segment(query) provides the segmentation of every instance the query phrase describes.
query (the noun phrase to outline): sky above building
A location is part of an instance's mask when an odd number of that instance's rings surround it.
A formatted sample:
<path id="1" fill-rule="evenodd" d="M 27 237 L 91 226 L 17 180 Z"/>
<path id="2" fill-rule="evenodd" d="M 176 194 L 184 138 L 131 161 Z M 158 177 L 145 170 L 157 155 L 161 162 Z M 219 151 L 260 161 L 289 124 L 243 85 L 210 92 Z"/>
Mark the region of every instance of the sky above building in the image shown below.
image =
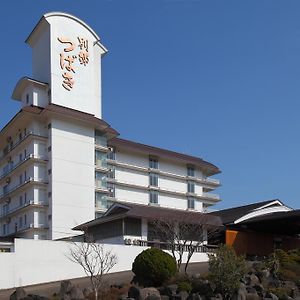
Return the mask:
<path id="1" fill-rule="evenodd" d="M 23 42 L 44 13 L 55 11 L 67 12 L 80 18 L 93 28 L 110 52 L 103 58 L 102 73 L 102 92 L 103 118 L 121 133 L 121 137 L 143 143 L 197 156 L 217 165 L 223 172 L 216 177 L 222 181 L 222 187 L 215 191 L 220 194 L 222 201 L 216 208 L 224 208 L 277 198 L 293 208 L 300 208 L 299 170 L 300 166 L 300 142 L 298 137 L 300 130 L 300 1 L 254 0 L 250 1 L 230 0 L 151 0 L 45 1 L 27 0 L 23 1 L 6 1 L 1 4 L 0 17 L 1 32 L 0 127 L 4 126 L 20 108 L 20 104 L 10 99 L 15 85 L 21 76 L 31 76 L 31 48 Z"/>

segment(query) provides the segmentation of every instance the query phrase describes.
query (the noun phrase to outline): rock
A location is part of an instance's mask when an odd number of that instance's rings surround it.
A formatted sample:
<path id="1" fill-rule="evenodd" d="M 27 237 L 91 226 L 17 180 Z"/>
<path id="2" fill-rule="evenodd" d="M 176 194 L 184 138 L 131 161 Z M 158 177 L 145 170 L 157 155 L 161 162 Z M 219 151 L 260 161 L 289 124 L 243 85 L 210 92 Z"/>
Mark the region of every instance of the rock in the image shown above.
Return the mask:
<path id="1" fill-rule="evenodd" d="M 23 300 L 48 300 L 50 299 L 42 296 L 30 294 L 25 297 L 20 299 Z"/>
<path id="2" fill-rule="evenodd" d="M 22 287 L 18 287 L 11 295 L 9 299 L 12 300 L 19 300 L 23 298 L 28 294 L 26 292 Z"/>
<path id="3" fill-rule="evenodd" d="M 72 286 L 69 293 L 70 293 L 70 298 L 73 300 L 81 300 L 85 299 L 85 298 L 81 289 L 77 286 Z"/>
<path id="4" fill-rule="evenodd" d="M 242 283 L 241 282 L 240 287 L 238 291 L 236 296 L 236 300 L 246 300 L 246 295 L 247 291 L 245 285 Z"/>
<path id="5" fill-rule="evenodd" d="M 259 293 L 262 293 L 264 291 L 264 287 L 260 284 L 256 284 L 252 287 Z"/>
<path id="6" fill-rule="evenodd" d="M 134 286 L 131 286 L 128 291 L 128 298 L 132 298 L 136 300 L 140 300 L 141 299 L 140 290 L 140 289 Z"/>
<path id="7" fill-rule="evenodd" d="M 61 281 L 60 289 L 60 293 L 59 294 L 62 299 L 67 293 L 69 293 L 72 287 L 72 285 L 70 281 L 68 280 L 63 280 L 65 281 Z"/>
<path id="8" fill-rule="evenodd" d="M 197 293 L 192 293 L 192 295 L 191 293 L 187 299 L 188 300 L 202 300 L 201 296 Z"/>
<path id="9" fill-rule="evenodd" d="M 265 269 L 261 271 L 262 278 L 269 278 L 270 276 L 270 271 L 266 269 Z"/>
<path id="10" fill-rule="evenodd" d="M 152 299 L 151 299 L 147 299 L 148 296 L 153 296 L 151 295 L 157 296 L 159 297 L 158 299 L 160 299 L 160 293 L 159 292 L 156 288 L 150 287 L 148 288 L 146 288 L 140 289 L 140 300 L 152 300 Z M 154 298 L 153 297 L 153 300 L 157 300 Z"/>
<path id="11" fill-rule="evenodd" d="M 260 298 L 258 294 L 256 293 L 247 293 L 246 296 L 246 300 L 260 300 Z"/>
<path id="12" fill-rule="evenodd" d="M 259 279 L 255 274 L 251 274 L 249 279 L 250 279 L 249 285 L 253 286 L 257 284 L 260 284 L 260 280 Z"/>
<path id="13" fill-rule="evenodd" d="M 255 288 L 251 286 L 247 286 L 246 289 L 247 293 L 253 294 L 251 293 L 256 294 L 257 294 L 256 289 Z"/>
<path id="14" fill-rule="evenodd" d="M 83 289 L 83 294 L 85 298 L 88 298 L 91 293 L 93 293 L 93 292 L 92 288 L 88 287 L 87 287 Z"/>
<path id="15" fill-rule="evenodd" d="M 186 291 L 180 291 L 177 295 L 181 296 L 180 297 L 179 299 L 181 300 L 185 300 L 189 297 L 189 293 Z"/>
<path id="16" fill-rule="evenodd" d="M 171 284 L 173 285 L 168 285 L 167 288 L 171 291 L 171 295 L 175 295 L 178 288 L 178 285 L 176 284 Z"/>
<path id="17" fill-rule="evenodd" d="M 278 297 L 276 295 L 272 293 L 268 293 L 268 297 L 272 299 L 273 300 L 278 300 Z"/>
<path id="18" fill-rule="evenodd" d="M 161 296 L 159 295 L 153 294 L 148 296 L 144 299 L 147 300 L 161 300 Z"/>

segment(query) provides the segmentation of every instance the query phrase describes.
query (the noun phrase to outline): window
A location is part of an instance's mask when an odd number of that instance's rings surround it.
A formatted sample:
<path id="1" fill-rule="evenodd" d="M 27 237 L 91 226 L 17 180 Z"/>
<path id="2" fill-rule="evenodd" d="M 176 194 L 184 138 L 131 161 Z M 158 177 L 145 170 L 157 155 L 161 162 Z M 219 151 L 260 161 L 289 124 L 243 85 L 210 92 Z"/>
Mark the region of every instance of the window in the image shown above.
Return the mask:
<path id="1" fill-rule="evenodd" d="M 108 178 L 114 179 L 115 177 L 115 168 L 113 168 L 109 169 L 108 175 L 107 173 Z"/>
<path id="2" fill-rule="evenodd" d="M 156 191 L 150 191 L 149 198 L 149 200 L 150 204 L 158 204 L 158 192 Z"/>
<path id="3" fill-rule="evenodd" d="M 2 228 L 3 234 L 4 235 L 6 235 L 8 233 L 7 230 L 7 224 L 3 224 Z"/>
<path id="4" fill-rule="evenodd" d="M 24 156 L 25 160 L 27 156 L 27 151 L 28 150 L 24 149 Z"/>
<path id="5" fill-rule="evenodd" d="M 22 184 L 23 180 L 22 175 L 19 175 L 19 184 Z"/>
<path id="6" fill-rule="evenodd" d="M 158 175 L 159 174 L 151 173 L 149 175 L 149 182 L 150 186 L 158 186 Z"/>
<path id="7" fill-rule="evenodd" d="M 22 132 L 19 132 L 19 141 L 23 140 L 22 139 Z"/>
<path id="8" fill-rule="evenodd" d="M 187 202 L 187 208 L 190 209 L 195 209 L 195 199 L 191 197 L 188 197 Z"/>
<path id="9" fill-rule="evenodd" d="M 107 159 L 114 160 L 115 160 L 115 149 L 110 147 L 109 148 L 110 151 L 107 153 Z"/>
<path id="10" fill-rule="evenodd" d="M 195 168 L 190 166 L 188 166 L 187 169 L 187 175 L 193 177 L 195 176 Z"/>
<path id="11" fill-rule="evenodd" d="M 23 158 L 22 153 L 20 153 L 19 156 L 19 160 L 21 163 L 22 160 L 22 156 Z"/>
<path id="12" fill-rule="evenodd" d="M 149 167 L 153 169 L 158 169 L 158 159 L 151 157 L 149 159 Z"/>
<path id="13" fill-rule="evenodd" d="M 107 183 L 107 187 L 109 194 L 108 192 L 108 196 L 114 198 L 115 196 L 115 189 L 114 184 L 110 183 Z"/>
<path id="14" fill-rule="evenodd" d="M 8 204 L 4 204 L 2 209 L 3 211 L 3 213 L 4 215 L 8 213 L 9 212 L 9 208 Z"/>
<path id="15" fill-rule="evenodd" d="M 187 185 L 188 189 L 188 193 L 195 193 L 195 183 L 193 182 L 188 182 L 188 187 Z"/>
<path id="16" fill-rule="evenodd" d="M 29 94 L 26 94 L 26 104 L 30 103 L 29 102 Z"/>
<path id="17" fill-rule="evenodd" d="M 24 202 L 26 205 L 27 201 L 27 193 L 24 193 Z"/>
<path id="18" fill-rule="evenodd" d="M 23 204 L 23 199 L 22 195 L 20 196 L 19 197 L 19 206 L 21 207 Z"/>
<path id="19" fill-rule="evenodd" d="M 19 228 L 22 228 L 23 224 L 23 220 L 22 216 L 20 217 L 19 218 Z"/>
<path id="20" fill-rule="evenodd" d="M 27 179 L 27 173 L 28 172 L 24 171 L 24 181 L 28 180 Z"/>
<path id="21" fill-rule="evenodd" d="M 24 218 L 24 225 L 28 224 L 27 223 L 27 215 L 25 213 Z"/>

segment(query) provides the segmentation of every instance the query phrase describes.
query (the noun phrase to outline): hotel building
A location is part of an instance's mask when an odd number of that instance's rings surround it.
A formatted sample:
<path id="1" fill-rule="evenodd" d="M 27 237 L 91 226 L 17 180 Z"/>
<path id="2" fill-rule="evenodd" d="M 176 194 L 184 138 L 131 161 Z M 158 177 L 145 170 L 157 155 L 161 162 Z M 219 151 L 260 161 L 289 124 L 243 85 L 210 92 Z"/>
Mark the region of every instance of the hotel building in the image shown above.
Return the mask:
<path id="1" fill-rule="evenodd" d="M 86 23 L 71 15 L 63 13 L 50 13 L 43 16 L 31 33 L 26 41 L 32 49 L 32 76 L 20 78 L 11 97 L 21 103 L 21 109 L 0 132 L 0 237 L 18 237 L 38 239 L 58 239 L 79 234 L 71 229 L 102 215 L 114 201 L 158 206 L 186 210 L 205 212 L 207 208 L 219 201 L 219 196 L 210 193 L 220 185 L 219 181 L 209 177 L 221 172 L 216 166 L 199 158 L 118 138 L 119 133 L 102 119 L 101 108 L 101 61 L 107 50 L 100 42 L 100 38 Z"/>

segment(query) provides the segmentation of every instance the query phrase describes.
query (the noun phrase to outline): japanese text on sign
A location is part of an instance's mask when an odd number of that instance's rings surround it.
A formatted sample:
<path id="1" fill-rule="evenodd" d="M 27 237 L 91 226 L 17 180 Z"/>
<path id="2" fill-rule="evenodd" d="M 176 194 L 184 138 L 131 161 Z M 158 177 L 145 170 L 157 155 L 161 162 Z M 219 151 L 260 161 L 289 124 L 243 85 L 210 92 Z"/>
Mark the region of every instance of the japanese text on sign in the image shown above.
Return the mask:
<path id="1" fill-rule="evenodd" d="M 60 54 L 60 67 L 63 72 L 62 75 L 63 80 L 62 85 L 66 90 L 70 91 L 73 87 L 75 82 L 74 79 L 74 74 L 76 73 L 74 64 L 76 60 L 82 65 L 86 66 L 89 62 L 88 41 L 87 39 L 81 37 L 77 37 L 77 43 L 68 38 L 64 37 L 58 37 L 57 39 L 60 43 L 64 44 L 65 48 L 63 50 Z M 75 52 L 77 48 L 78 52 Z"/>

